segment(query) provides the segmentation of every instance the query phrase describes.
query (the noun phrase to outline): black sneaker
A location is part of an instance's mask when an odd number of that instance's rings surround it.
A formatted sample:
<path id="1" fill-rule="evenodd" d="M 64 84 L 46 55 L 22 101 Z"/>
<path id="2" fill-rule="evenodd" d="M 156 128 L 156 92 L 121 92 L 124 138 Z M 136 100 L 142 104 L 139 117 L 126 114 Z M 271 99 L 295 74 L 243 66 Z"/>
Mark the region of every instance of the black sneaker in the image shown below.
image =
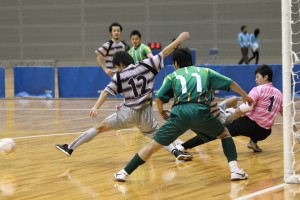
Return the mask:
<path id="1" fill-rule="evenodd" d="M 71 155 L 73 151 L 73 149 L 69 149 L 68 146 L 68 144 L 62 144 L 64 145 L 58 144 L 56 145 L 55 145 L 57 149 L 61 151 L 66 154 L 66 155 L 71 156 Z"/>
<path id="2" fill-rule="evenodd" d="M 183 161 L 190 161 L 194 158 L 193 157 L 190 153 L 186 152 L 178 151 L 180 150 L 177 150 L 173 151 L 174 156 L 175 154 L 176 160 Z"/>

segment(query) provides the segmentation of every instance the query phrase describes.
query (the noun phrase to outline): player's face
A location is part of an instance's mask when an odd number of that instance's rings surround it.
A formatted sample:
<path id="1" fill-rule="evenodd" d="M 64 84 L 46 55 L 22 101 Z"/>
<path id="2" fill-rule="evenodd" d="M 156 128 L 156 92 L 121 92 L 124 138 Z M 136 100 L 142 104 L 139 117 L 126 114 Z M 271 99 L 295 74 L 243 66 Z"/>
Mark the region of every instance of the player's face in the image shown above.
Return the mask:
<path id="1" fill-rule="evenodd" d="M 258 74 L 257 72 L 255 81 L 257 85 L 261 85 L 266 83 L 266 80 L 264 80 L 268 77 L 267 76 L 263 77 L 259 72 Z"/>
<path id="2" fill-rule="evenodd" d="M 132 35 L 130 39 L 131 39 L 131 42 L 132 44 L 135 48 L 138 47 L 141 41 L 141 38 L 137 35 Z"/>
<path id="3" fill-rule="evenodd" d="M 114 26 L 113 25 L 111 34 L 113 39 L 118 40 L 119 40 L 121 35 L 121 31 L 119 26 Z"/>

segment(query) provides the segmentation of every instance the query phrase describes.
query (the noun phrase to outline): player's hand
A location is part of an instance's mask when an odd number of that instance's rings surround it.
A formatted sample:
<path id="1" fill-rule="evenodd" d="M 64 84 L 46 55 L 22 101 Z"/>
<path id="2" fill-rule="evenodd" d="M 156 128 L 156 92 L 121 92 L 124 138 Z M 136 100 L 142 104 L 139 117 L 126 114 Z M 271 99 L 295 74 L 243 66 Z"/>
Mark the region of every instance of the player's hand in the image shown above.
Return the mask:
<path id="1" fill-rule="evenodd" d="M 188 38 L 189 38 L 189 32 L 183 32 L 178 36 L 179 42 L 180 43 Z"/>
<path id="2" fill-rule="evenodd" d="M 166 120 L 168 119 L 170 115 L 170 111 L 168 110 L 163 110 L 160 114 L 163 119 Z"/>
<path id="3" fill-rule="evenodd" d="M 254 102 L 252 98 L 250 96 L 246 95 L 247 96 L 243 96 L 243 102 L 247 102 L 249 106 L 252 106 L 253 102 Z"/>
<path id="4" fill-rule="evenodd" d="M 94 107 L 90 110 L 90 117 L 96 117 L 98 113 L 98 109 Z"/>

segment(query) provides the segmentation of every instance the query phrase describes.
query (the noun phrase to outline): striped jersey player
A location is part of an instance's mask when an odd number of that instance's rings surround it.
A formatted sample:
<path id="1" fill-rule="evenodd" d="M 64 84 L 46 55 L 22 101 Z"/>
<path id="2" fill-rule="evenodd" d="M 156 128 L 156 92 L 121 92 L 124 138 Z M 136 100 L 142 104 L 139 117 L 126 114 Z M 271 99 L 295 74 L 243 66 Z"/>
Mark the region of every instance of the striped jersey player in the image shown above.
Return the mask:
<path id="1" fill-rule="evenodd" d="M 112 62 L 114 54 L 119 51 L 124 51 L 128 49 L 129 48 L 126 43 L 126 42 L 121 40 L 122 26 L 118 23 L 114 22 L 116 23 L 112 23 L 109 27 L 109 31 L 112 37 L 111 39 L 100 46 L 95 52 L 97 56 L 97 61 L 98 63 L 102 68 L 109 76 L 113 76 L 117 71 L 117 69 L 113 66 Z"/>
<path id="2" fill-rule="evenodd" d="M 154 81 L 154 79 L 159 70 L 164 67 L 163 62 L 163 58 L 171 53 L 178 44 L 187 39 L 190 35 L 186 32 L 182 32 L 176 40 L 163 49 L 159 54 L 151 58 L 145 59 L 142 63 L 134 64 L 134 61 L 130 54 L 124 51 L 117 52 L 113 59 L 113 65 L 119 70 L 114 75 L 110 82 L 100 95 L 97 101 L 90 112 L 90 117 L 96 117 L 98 113 L 98 110 L 106 100 L 109 94 L 113 94 L 122 93 L 124 97 L 124 102 L 120 108 L 120 109 L 106 118 L 100 123 L 83 133 L 70 144 L 56 145 L 57 149 L 70 156 L 75 149 L 81 145 L 91 140 L 100 133 L 112 130 L 118 130 L 135 126 L 146 136 L 152 138 L 158 129 L 159 126 L 153 114 L 153 110 L 150 104 L 152 96 Z M 173 144 L 164 147 L 173 154 L 179 160 L 192 160 L 192 155 L 185 152 L 178 151 Z"/>

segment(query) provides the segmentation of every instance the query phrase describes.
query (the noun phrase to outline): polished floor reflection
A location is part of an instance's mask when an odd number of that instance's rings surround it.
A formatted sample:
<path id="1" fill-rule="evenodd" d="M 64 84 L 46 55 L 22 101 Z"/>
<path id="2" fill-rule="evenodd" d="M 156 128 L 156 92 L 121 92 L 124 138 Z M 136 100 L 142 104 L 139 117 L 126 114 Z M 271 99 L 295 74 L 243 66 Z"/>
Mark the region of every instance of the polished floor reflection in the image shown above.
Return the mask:
<path id="1" fill-rule="evenodd" d="M 114 181 L 112 175 L 126 164 L 138 150 L 150 141 L 140 134 L 135 128 L 108 132 L 98 136 L 90 142 L 80 147 L 69 157 L 56 150 L 54 145 L 58 143 L 69 143 L 81 133 L 114 112 L 114 108 L 120 101 L 110 100 L 104 104 L 97 118 L 89 118 L 89 109 L 95 104 L 96 99 L 74 100 L 65 99 L 56 100 L 2 99 L 0 103 L 0 138 L 14 138 L 17 144 L 17 151 L 7 156 L 0 154 L 0 200 L 40 200 L 65 199 L 80 200 L 103 199 L 203 199 L 264 199 L 300 199 L 300 185 L 287 185 L 283 183 L 282 117 L 278 116 L 271 136 L 259 144 L 263 151 L 262 153 L 254 153 L 245 147 L 249 139 L 242 137 L 236 137 L 235 142 L 237 147 L 240 167 L 246 170 L 250 177 L 247 181 L 231 182 L 229 169 L 219 141 L 214 141 L 188 151 L 194 155 L 194 160 L 189 162 L 175 163 L 175 157 L 164 150 L 160 150 L 145 164 L 128 177 L 128 181 L 124 183 Z M 193 132 L 188 132 L 180 138 L 186 140 L 194 136 Z M 160 124 L 164 121 L 154 112 Z"/>

